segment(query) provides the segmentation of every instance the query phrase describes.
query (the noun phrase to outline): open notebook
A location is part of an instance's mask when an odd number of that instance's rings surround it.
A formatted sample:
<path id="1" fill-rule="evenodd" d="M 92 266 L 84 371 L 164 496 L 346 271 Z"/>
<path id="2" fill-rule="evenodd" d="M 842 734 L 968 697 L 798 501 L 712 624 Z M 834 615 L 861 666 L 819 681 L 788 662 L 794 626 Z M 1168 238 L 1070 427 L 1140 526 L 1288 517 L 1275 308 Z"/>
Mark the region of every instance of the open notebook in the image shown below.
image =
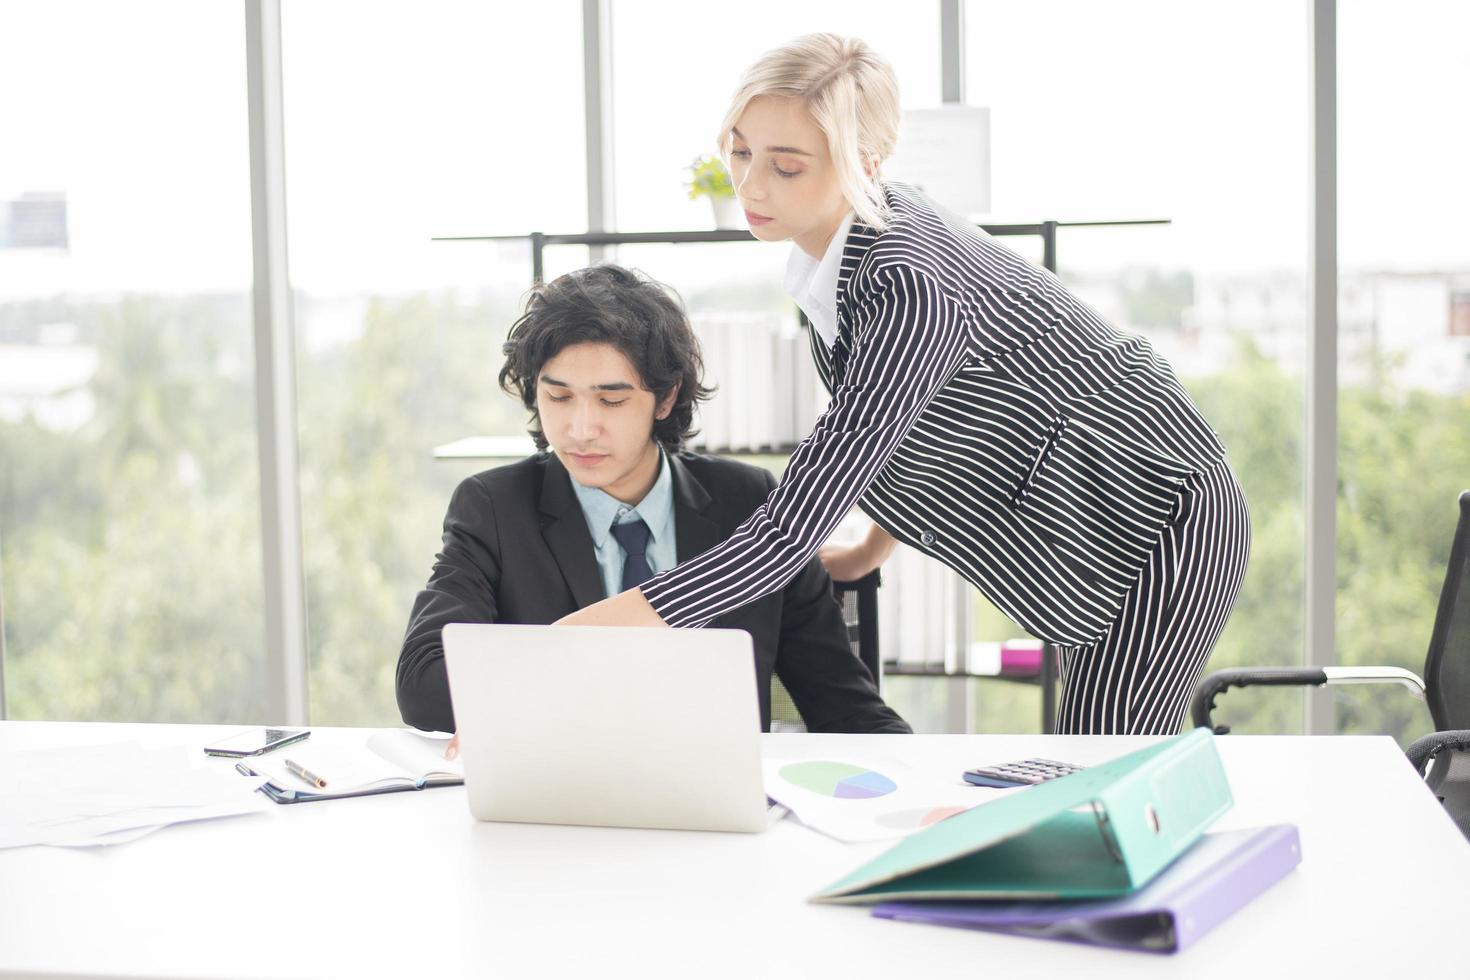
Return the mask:
<path id="1" fill-rule="evenodd" d="M 361 747 L 344 746 L 308 739 L 266 755 L 242 760 L 241 765 L 270 780 L 260 790 L 278 803 L 293 803 L 423 789 L 432 786 L 457 785 L 464 782 L 462 761 L 442 758 L 449 739 L 405 730 L 393 730 L 374 733 Z M 285 764 L 287 758 L 327 781 L 325 787 L 317 787 L 289 771 Z"/>

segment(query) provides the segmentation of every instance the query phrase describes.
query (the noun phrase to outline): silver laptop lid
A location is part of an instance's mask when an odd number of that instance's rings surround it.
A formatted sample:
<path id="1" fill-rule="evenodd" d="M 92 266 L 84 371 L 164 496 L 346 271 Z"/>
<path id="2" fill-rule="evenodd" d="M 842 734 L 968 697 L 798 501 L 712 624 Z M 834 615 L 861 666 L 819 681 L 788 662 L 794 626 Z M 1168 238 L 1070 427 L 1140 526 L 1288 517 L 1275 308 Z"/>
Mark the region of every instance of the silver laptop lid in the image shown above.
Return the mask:
<path id="1" fill-rule="evenodd" d="M 758 832 L 768 825 L 759 748 L 759 715 L 751 638 L 745 631 L 462 624 L 449 624 L 443 631 L 451 695 L 460 736 L 470 810 L 480 820 Z"/>

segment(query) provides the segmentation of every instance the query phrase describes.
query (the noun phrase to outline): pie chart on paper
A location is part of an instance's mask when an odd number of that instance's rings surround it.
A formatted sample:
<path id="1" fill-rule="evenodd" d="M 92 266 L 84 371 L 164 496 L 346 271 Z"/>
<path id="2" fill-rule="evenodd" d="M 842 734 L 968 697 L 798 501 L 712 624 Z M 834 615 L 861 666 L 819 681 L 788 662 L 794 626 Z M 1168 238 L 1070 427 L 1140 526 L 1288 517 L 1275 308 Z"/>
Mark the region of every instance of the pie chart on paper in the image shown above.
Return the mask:
<path id="1" fill-rule="evenodd" d="M 845 763 L 822 761 L 812 761 L 789 764 L 778 770 L 779 775 L 789 783 L 821 795 L 841 799 L 868 799 L 884 796 L 898 789 L 893 780 L 876 771 Z"/>

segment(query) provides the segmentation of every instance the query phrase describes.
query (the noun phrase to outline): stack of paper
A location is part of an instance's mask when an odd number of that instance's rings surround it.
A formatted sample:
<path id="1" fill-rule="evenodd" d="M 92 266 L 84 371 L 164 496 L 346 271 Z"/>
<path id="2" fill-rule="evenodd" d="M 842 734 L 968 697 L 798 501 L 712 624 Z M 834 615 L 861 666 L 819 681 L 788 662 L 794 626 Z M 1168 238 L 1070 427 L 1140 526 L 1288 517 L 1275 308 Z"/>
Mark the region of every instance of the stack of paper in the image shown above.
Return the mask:
<path id="1" fill-rule="evenodd" d="M 0 849 L 30 845 L 95 846 L 133 840 L 165 825 L 261 811 L 270 804 L 254 791 L 261 781 L 242 778 L 233 768 L 191 764 L 191 756 L 184 747 L 145 749 L 135 742 L 74 748 L 0 753 Z"/>

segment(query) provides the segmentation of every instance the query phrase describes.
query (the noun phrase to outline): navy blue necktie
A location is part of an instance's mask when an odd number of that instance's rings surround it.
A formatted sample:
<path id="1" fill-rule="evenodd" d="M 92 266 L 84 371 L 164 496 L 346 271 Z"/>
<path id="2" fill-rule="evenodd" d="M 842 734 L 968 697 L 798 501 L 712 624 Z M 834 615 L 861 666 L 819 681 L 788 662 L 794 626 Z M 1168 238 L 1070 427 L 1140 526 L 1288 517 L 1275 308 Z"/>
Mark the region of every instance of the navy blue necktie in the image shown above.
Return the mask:
<path id="1" fill-rule="evenodd" d="M 623 523 L 614 523 L 610 531 L 626 553 L 623 569 L 621 588 L 625 591 L 639 586 L 652 577 L 653 573 L 645 555 L 651 535 L 651 531 L 644 521 L 640 520 Z"/>

